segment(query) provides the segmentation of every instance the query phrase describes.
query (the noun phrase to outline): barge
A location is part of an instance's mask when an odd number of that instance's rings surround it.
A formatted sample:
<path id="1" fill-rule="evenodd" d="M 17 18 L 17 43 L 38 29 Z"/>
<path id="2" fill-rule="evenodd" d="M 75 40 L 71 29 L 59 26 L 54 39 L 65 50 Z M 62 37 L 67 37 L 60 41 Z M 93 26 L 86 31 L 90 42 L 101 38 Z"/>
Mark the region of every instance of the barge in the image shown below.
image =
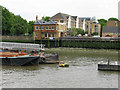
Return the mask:
<path id="1" fill-rule="evenodd" d="M 0 52 L 0 63 L 1 65 L 10 66 L 23 66 L 34 65 L 38 65 L 39 64 L 40 56 L 29 55 L 29 54 L 22 52 L 17 53 L 17 52 L 2 51 L 1 51 Z"/>
<path id="2" fill-rule="evenodd" d="M 105 63 L 98 64 L 98 70 L 109 71 L 120 71 L 120 64 L 117 63 L 117 62 L 113 64 L 110 64 L 109 60 L 108 63 L 105 64 Z"/>

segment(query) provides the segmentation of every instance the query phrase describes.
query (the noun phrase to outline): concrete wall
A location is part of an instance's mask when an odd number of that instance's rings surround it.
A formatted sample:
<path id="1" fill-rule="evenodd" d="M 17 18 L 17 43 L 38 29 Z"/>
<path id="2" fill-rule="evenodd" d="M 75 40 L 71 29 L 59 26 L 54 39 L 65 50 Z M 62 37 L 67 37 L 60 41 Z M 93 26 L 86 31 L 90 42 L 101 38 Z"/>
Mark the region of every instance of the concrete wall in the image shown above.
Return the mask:
<path id="1" fill-rule="evenodd" d="M 2 36 L 2 40 L 34 40 L 33 36 Z"/>

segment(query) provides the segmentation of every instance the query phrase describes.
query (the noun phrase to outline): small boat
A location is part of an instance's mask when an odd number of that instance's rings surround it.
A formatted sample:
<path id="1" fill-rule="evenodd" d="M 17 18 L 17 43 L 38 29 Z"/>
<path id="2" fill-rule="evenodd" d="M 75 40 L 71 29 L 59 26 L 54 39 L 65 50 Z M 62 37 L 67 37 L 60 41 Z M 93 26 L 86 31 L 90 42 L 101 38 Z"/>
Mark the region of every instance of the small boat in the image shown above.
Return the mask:
<path id="1" fill-rule="evenodd" d="M 69 64 L 68 63 L 60 62 L 59 67 L 69 67 Z"/>
<path id="2" fill-rule="evenodd" d="M 98 66 L 98 70 L 109 71 L 120 71 L 120 66 L 117 62 L 113 63 L 110 63 L 109 59 L 108 62 L 109 63 L 99 63 Z"/>
<path id="3" fill-rule="evenodd" d="M 39 63 L 40 56 L 28 55 L 30 54 L 25 53 L 22 51 L 18 53 L 16 52 L 4 51 L 0 51 L 0 63 L 1 65 L 12 66 L 21 66 L 34 65 L 38 65 Z"/>

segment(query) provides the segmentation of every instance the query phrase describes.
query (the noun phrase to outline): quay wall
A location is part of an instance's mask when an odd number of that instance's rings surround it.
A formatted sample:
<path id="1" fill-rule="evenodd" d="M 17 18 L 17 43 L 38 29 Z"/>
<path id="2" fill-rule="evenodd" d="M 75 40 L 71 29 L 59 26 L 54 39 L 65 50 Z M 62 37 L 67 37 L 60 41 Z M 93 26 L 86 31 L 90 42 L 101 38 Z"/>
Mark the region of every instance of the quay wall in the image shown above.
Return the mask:
<path id="1" fill-rule="evenodd" d="M 12 42 L 27 43 L 32 43 L 41 44 L 45 44 L 45 47 L 48 48 L 55 48 L 59 47 L 78 48 L 87 48 L 102 49 L 120 49 L 120 40 L 116 39 L 117 38 L 113 39 L 115 38 L 110 39 L 106 38 L 108 39 L 104 38 L 105 39 L 97 38 L 62 38 L 50 40 L 49 39 L 33 40 L 33 37 L 31 36 L 11 36 L 7 37 L 9 36 L 5 37 L 7 36 L 2 36 L 2 41 L 5 42 Z"/>

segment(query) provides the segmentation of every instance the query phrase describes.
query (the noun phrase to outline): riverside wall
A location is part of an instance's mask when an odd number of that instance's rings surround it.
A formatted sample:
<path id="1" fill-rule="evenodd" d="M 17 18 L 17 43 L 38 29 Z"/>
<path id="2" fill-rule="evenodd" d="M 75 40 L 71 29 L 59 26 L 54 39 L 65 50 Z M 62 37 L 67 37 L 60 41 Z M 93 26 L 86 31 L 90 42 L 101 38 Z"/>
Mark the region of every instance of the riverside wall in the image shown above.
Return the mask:
<path id="1" fill-rule="evenodd" d="M 80 38 L 76 37 L 67 37 L 56 39 L 50 40 L 48 39 L 34 40 L 32 36 L 9 36 L 5 37 L 7 36 L 2 36 L 2 41 L 5 42 L 16 42 L 23 43 L 21 42 L 26 43 L 32 43 L 41 44 L 45 44 L 45 47 L 48 48 L 56 48 L 61 47 L 76 48 L 87 48 L 102 49 L 120 49 L 120 40 L 117 38 L 93 38 L 89 37 L 91 38 L 83 37 Z"/>

